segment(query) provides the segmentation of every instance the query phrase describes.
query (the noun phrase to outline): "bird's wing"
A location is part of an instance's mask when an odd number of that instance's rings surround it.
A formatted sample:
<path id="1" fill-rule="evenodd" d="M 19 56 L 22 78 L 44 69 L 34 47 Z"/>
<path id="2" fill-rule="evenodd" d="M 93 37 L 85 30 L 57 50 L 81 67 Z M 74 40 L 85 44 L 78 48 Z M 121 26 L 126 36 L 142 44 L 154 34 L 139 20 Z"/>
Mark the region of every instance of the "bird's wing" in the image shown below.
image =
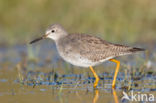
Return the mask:
<path id="1" fill-rule="evenodd" d="M 73 34 L 68 38 L 73 42 L 69 44 L 73 46 L 71 47 L 75 47 L 75 52 L 79 53 L 79 54 L 88 59 L 93 61 L 97 61 L 102 60 L 113 57 L 122 55 L 122 54 L 126 53 L 127 50 L 131 48 L 131 47 L 115 44 L 113 44 L 94 36 L 82 34 Z"/>
<path id="2" fill-rule="evenodd" d="M 81 55 L 83 57 L 87 59 L 91 60 L 95 62 L 95 61 L 99 61 L 104 60 L 109 58 L 110 59 L 117 56 L 129 54 L 140 51 L 144 51 L 144 49 L 140 48 L 135 48 L 118 44 L 114 44 L 106 41 L 100 38 L 94 36 L 83 34 L 72 34 L 70 35 L 69 35 L 65 38 L 63 38 L 62 43 L 62 45 L 64 45 L 67 51 L 72 51 L 72 53 Z"/>

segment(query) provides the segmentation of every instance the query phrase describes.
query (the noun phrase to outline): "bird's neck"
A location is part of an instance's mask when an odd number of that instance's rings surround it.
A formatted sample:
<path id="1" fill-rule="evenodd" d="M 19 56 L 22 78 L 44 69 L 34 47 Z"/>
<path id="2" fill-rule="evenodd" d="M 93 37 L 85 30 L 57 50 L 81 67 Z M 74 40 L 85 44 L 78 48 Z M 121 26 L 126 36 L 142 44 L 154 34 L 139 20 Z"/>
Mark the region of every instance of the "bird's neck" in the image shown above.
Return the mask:
<path id="1" fill-rule="evenodd" d="M 64 34 L 60 34 L 60 35 L 56 40 L 55 38 L 55 42 L 61 41 L 62 40 L 67 36 L 69 35 L 66 33 L 62 33 Z"/>

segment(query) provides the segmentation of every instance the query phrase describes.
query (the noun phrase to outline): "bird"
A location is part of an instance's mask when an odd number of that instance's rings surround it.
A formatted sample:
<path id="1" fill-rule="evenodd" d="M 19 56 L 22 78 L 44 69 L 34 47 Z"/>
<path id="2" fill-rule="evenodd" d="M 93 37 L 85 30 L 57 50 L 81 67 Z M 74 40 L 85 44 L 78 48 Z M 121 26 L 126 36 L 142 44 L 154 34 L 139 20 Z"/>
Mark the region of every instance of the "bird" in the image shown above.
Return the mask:
<path id="1" fill-rule="evenodd" d="M 127 55 L 135 53 L 142 51 L 145 51 L 145 49 L 141 48 L 118 44 L 108 42 L 108 41 L 102 39 L 102 38 L 87 34 L 83 33 L 75 33 L 71 34 L 66 31 L 62 25 L 58 24 L 52 24 L 46 29 L 45 34 L 38 38 L 37 38 L 30 42 L 30 44 L 32 44 L 38 41 L 46 38 L 50 38 L 51 39 L 55 42 L 57 50 L 60 56 L 61 57 L 67 62 L 73 65 L 86 68 L 90 68 L 91 72 L 92 72 L 95 79 L 93 86 L 96 89 L 99 81 L 99 78 L 97 74 L 94 70 L 93 67 L 102 63 L 106 61 L 110 61 L 116 63 L 116 67 L 114 75 L 112 84 L 112 88 L 115 88 L 117 75 L 119 70 L 120 65 L 120 61 L 119 61 L 113 58 L 120 56 Z"/>

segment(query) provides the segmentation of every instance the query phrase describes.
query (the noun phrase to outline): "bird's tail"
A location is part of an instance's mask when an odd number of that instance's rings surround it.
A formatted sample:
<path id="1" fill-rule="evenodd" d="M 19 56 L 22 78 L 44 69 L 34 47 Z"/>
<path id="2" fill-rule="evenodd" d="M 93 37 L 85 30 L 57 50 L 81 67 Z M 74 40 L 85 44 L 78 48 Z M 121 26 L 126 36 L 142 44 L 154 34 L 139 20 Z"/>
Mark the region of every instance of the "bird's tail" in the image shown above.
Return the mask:
<path id="1" fill-rule="evenodd" d="M 117 53 L 117 55 L 121 56 L 122 55 L 126 55 L 139 52 L 141 51 L 145 51 L 145 49 L 141 48 L 133 47 L 120 45 L 116 45 L 115 48 L 117 49 L 113 51 L 119 51 L 115 53 Z"/>
<path id="2" fill-rule="evenodd" d="M 138 48 L 134 47 L 132 49 L 131 47 L 128 51 L 133 53 L 134 51 L 134 53 L 137 52 L 141 51 L 145 51 L 146 50 L 142 48 Z"/>
<path id="3" fill-rule="evenodd" d="M 119 54 L 122 55 L 126 55 L 135 53 L 143 51 L 144 51 L 146 50 L 142 48 L 132 47 L 128 47 L 130 48 L 126 48 L 128 49 Z"/>

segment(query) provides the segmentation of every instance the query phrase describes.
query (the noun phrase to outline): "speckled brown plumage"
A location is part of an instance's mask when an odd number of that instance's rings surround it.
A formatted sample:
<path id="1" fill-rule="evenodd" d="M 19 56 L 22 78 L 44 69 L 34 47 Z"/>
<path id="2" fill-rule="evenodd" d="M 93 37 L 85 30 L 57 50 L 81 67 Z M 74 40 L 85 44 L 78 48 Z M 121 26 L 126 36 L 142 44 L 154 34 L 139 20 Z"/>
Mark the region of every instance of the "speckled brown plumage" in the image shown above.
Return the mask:
<path id="1" fill-rule="evenodd" d="M 100 38 L 89 35 L 83 34 L 71 34 L 64 37 L 65 38 L 60 39 L 58 43 L 59 49 L 62 49 L 60 50 L 65 52 L 63 53 L 70 53 L 79 54 L 83 57 L 88 59 L 94 62 L 97 61 L 99 61 L 108 58 L 113 57 L 111 58 L 122 55 L 130 54 L 135 52 L 144 50 L 145 49 L 135 48 L 131 47 L 117 44 L 110 43 Z"/>

